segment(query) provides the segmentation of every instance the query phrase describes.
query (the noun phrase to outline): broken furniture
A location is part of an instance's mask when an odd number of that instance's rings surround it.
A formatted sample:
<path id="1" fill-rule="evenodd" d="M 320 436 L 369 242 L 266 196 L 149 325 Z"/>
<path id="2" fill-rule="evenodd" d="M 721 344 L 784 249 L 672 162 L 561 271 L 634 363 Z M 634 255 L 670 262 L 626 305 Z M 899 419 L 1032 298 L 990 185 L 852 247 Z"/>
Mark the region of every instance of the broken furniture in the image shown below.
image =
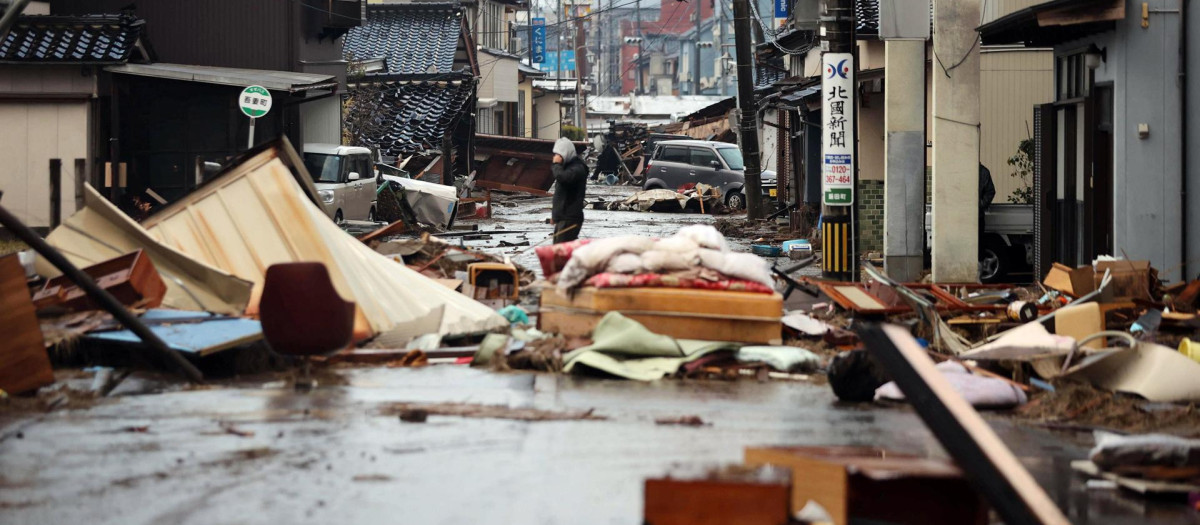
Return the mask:
<path id="1" fill-rule="evenodd" d="M 468 264 L 468 282 L 473 288 L 473 297 L 478 300 L 487 299 L 498 299 L 519 300 L 519 275 L 517 269 L 512 264 L 492 262 L 479 262 Z"/>
<path id="2" fill-rule="evenodd" d="M 550 287 L 542 291 L 539 328 L 544 331 L 569 336 L 587 336 L 606 313 L 615 311 L 649 326 L 657 333 L 677 338 L 767 344 L 778 344 L 781 340 L 782 297 L 778 293 L 770 294 L 730 291 L 666 288 L 605 288 L 581 287 L 569 299 Z"/>
<path id="3" fill-rule="evenodd" d="M 137 335 L 140 340 L 151 350 L 167 361 L 190 381 L 199 382 L 203 380 L 203 374 L 191 363 L 185 359 L 177 352 L 173 351 L 156 335 L 110 294 L 96 284 L 92 278 L 80 270 L 61 253 L 2 206 L 0 206 L 0 224 L 35 251 L 51 265 L 67 277 L 101 307 Z M 20 274 L 24 277 L 24 269 Z"/>
<path id="4" fill-rule="evenodd" d="M 16 254 L 0 257 L 0 327 L 4 328 L 4 337 L 0 339 L 0 390 L 14 394 L 23 393 L 53 383 L 54 376 L 44 343 L 43 336 L 26 283 L 25 272 Z"/>
<path id="5" fill-rule="evenodd" d="M 835 525 L 846 525 L 855 520 L 877 520 L 889 523 L 916 525 L 983 525 L 987 523 L 987 508 L 981 497 L 966 481 L 961 471 L 949 462 L 893 453 L 879 449 L 860 447 L 752 447 L 745 450 L 745 463 L 749 466 L 771 465 L 790 469 L 792 474 L 790 504 L 793 515 L 803 509 L 812 501 L 821 506 L 832 518 Z"/>
<path id="6" fill-rule="evenodd" d="M 334 287 L 328 272 L 323 263 L 313 262 L 274 264 L 267 269 L 260 305 L 262 331 L 274 352 L 303 359 L 305 380 L 309 377 L 309 358 L 332 354 L 348 346 L 353 338 L 356 303 L 344 300 Z M 303 386 L 298 380 L 297 387 Z"/>
<path id="7" fill-rule="evenodd" d="M 101 288 L 107 291 L 123 304 L 131 308 L 153 308 L 160 305 L 167 290 L 166 285 L 147 255 L 139 249 L 133 252 L 81 269 L 84 273 L 92 277 Z M 39 311 L 53 306 L 58 306 L 70 311 L 94 310 L 99 308 L 81 289 L 63 275 L 49 279 L 33 298 L 35 306 Z"/>
<path id="8" fill-rule="evenodd" d="M 709 470 L 685 471 L 675 470 L 660 478 L 650 478 L 645 481 L 643 525 L 781 525 L 789 522 L 790 517 L 788 501 L 790 493 L 790 476 L 788 470 L 769 467 L 750 468 L 741 466 L 732 466 Z"/>

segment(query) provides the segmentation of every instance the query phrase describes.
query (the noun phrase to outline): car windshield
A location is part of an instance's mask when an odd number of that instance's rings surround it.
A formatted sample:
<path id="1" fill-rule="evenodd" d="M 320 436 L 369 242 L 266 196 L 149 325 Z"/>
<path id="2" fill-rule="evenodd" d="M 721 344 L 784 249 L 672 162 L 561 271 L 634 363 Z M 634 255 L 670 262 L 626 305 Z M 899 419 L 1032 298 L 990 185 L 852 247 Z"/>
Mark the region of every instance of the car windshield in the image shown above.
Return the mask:
<path id="1" fill-rule="evenodd" d="M 318 183 L 338 183 L 341 170 L 342 157 L 334 155 L 311 153 L 304 154 L 304 162 L 314 181 Z"/>
<path id="2" fill-rule="evenodd" d="M 717 150 L 731 170 L 744 170 L 744 164 L 742 155 L 739 148 L 720 148 Z"/>

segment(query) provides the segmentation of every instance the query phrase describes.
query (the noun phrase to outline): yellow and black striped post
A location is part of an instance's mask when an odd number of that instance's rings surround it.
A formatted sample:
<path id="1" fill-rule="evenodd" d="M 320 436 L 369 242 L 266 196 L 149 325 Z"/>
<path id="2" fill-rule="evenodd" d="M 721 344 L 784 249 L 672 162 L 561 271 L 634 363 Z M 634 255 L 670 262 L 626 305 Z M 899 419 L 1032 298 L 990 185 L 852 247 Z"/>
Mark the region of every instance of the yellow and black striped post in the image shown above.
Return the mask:
<path id="1" fill-rule="evenodd" d="M 823 276 L 830 279 L 846 281 L 853 281 L 855 272 L 855 260 L 852 248 L 853 227 L 850 214 L 846 213 L 824 217 L 822 221 L 822 270 Z"/>

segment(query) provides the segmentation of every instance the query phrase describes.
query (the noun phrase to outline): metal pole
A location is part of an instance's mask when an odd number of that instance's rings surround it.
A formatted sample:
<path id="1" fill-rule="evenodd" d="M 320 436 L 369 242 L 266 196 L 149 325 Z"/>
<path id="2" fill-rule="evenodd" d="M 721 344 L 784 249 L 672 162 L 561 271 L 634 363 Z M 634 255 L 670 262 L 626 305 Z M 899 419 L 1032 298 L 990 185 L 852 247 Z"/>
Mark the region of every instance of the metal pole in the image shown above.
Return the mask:
<path id="1" fill-rule="evenodd" d="M 253 149 L 254 145 L 255 125 L 256 119 L 251 117 L 250 121 L 248 139 L 248 149 Z"/>
<path id="2" fill-rule="evenodd" d="M 636 27 L 638 51 L 634 66 L 636 70 L 636 75 L 637 85 L 635 89 L 635 94 L 639 95 L 643 94 L 643 83 L 641 63 L 643 56 L 643 45 L 642 41 L 643 35 L 642 30 L 640 4 L 642 0 L 637 0 L 635 6 Z"/>
<path id="3" fill-rule="evenodd" d="M 749 0 L 734 0 L 734 26 L 737 65 L 738 99 L 740 114 L 740 144 L 744 159 L 745 171 L 744 197 L 747 203 L 747 218 L 752 219 L 761 219 L 763 215 L 759 145 L 757 125 L 757 106 L 754 96 L 754 56 L 751 44 L 751 18 Z"/>
<path id="4" fill-rule="evenodd" d="M 5 40 L 12 26 L 14 25 L 17 18 L 24 10 L 26 6 L 30 3 L 30 0 L 16 0 L 10 4 L 0 19 L 0 42 Z"/>
<path id="5" fill-rule="evenodd" d="M 572 48 L 575 60 L 575 68 L 574 68 L 576 83 L 576 92 L 574 108 L 574 120 L 577 127 L 585 128 L 582 121 L 582 67 L 583 61 L 580 56 L 578 44 L 578 35 L 582 26 L 582 20 L 575 20 L 572 26 Z M 585 61 L 587 57 L 583 57 Z"/>
<path id="6" fill-rule="evenodd" d="M 695 25 L 696 31 L 695 36 L 694 49 L 695 55 L 693 60 L 692 88 L 691 93 L 698 96 L 700 89 L 700 66 L 701 62 L 700 58 L 701 52 L 700 44 L 701 40 L 702 10 L 701 1 L 691 2 L 695 10 Z"/>
<path id="7" fill-rule="evenodd" d="M 179 354 L 171 349 L 154 333 L 110 294 L 98 286 L 91 277 L 77 268 L 55 249 L 2 206 L 0 206 L 0 224 L 6 228 L 62 272 L 69 279 L 80 288 L 102 308 L 107 311 L 127 328 L 138 336 L 147 346 L 177 367 L 186 378 L 194 382 L 201 382 L 203 378 L 201 372 Z"/>
<path id="8" fill-rule="evenodd" d="M 822 204 L 822 232 L 823 250 L 822 273 L 825 278 L 853 281 L 858 272 L 855 256 L 856 229 L 853 218 L 855 205 L 830 206 Z M 831 53 L 854 53 L 854 21 L 853 2 L 849 0 L 825 0 L 825 15 L 821 19 L 821 32 L 824 36 L 823 51 Z M 849 133 L 846 143 L 855 145 L 855 154 L 857 149 L 857 111 L 847 126 Z M 845 102 L 848 108 L 857 108 L 857 91 L 856 86 L 847 93 L 849 97 Z M 857 183 L 857 161 L 852 174 L 853 182 Z M 822 177 L 827 176 L 823 168 Z M 831 130 L 822 130 L 823 134 Z M 823 160 L 826 152 L 822 151 Z"/>

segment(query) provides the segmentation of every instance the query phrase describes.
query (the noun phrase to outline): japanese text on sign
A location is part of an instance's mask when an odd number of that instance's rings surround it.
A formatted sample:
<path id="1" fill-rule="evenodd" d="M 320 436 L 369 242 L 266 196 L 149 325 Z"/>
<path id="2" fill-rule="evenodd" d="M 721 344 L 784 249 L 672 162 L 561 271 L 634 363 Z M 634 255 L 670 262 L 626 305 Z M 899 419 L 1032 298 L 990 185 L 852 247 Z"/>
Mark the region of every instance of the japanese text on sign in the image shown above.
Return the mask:
<path id="1" fill-rule="evenodd" d="M 822 182 L 823 203 L 830 206 L 851 205 L 854 201 L 854 127 L 855 119 L 854 82 L 854 64 L 852 55 L 848 53 L 825 53 L 823 57 L 822 94 L 822 139 L 823 143 Z"/>
<path id="2" fill-rule="evenodd" d="M 531 29 L 532 34 L 531 41 L 531 63 L 538 64 L 546 61 L 545 53 L 546 47 L 546 18 L 532 18 Z"/>

